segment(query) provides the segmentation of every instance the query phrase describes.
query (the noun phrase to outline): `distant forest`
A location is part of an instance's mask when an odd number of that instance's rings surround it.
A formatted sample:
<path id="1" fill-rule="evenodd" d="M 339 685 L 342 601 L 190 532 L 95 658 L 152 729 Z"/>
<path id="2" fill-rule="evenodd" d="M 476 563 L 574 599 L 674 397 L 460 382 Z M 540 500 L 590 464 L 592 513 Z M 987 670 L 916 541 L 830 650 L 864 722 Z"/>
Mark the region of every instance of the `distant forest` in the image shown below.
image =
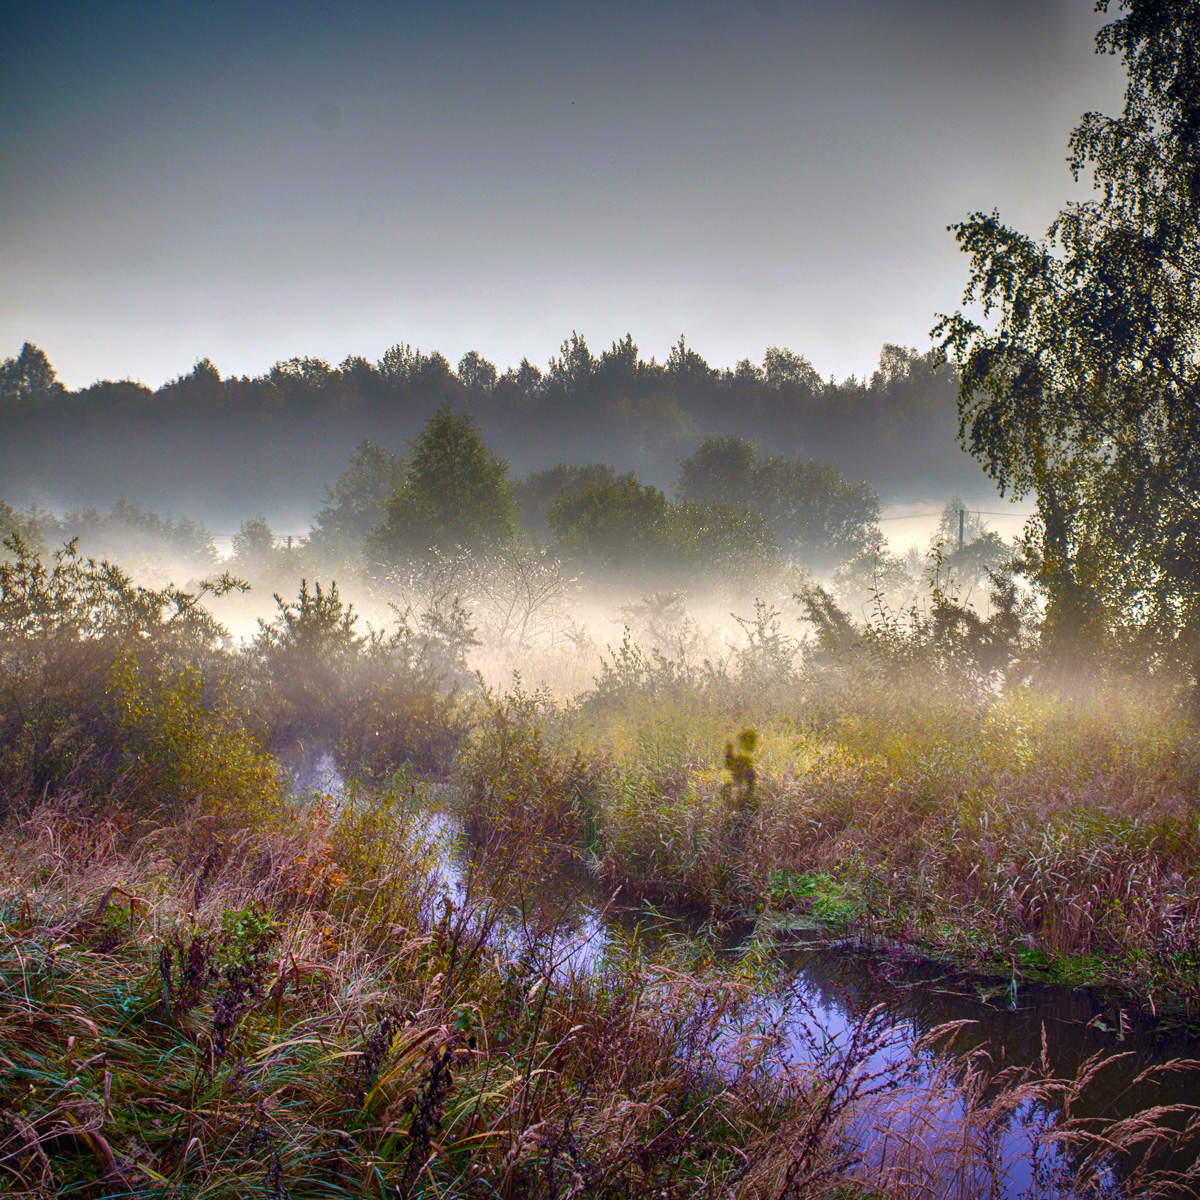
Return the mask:
<path id="1" fill-rule="evenodd" d="M 848 479 L 868 480 L 885 499 L 982 492 L 990 485 L 956 441 L 955 371 L 914 350 L 886 345 L 871 379 L 823 380 L 804 356 L 772 346 L 759 364 L 744 359 L 729 371 L 713 368 L 681 338 L 664 362 L 645 361 L 629 335 L 596 356 L 581 335 L 571 334 L 543 371 L 527 359 L 503 372 L 474 352 L 463 355 L 456 368 L 442 356 L 397 343 L 375 363 L 354 355 L 336 367 L 313 357 L 281 361 L 260 377 L 223 377 L 208 359 L 155 391 L 131 380 L 104 380 L 73 392 L 60 384 L 44 352 L 30 343 L 0 365 L 0 494 L 11 502 L 56 505 L 110 503 L 121 497 L 218 522 L 269 508 L 311 512 L 362 438 L 399 451 L 442 403 L 472 415 L 490 445 L 520 474 L 562 462 L 607 462 L 666 487 L 678 472 L 678 462 L 708 436 L 733 433 L 776 454 L 833 461 Z"/>
<path id="2" fill-rule="evenodd" d="M 990 488 L 979 467 L 957 444 L 956 370 L 914 350 L 886 344 L 871 379 L 822 380 L 807 358 L 784 348 L 769 347 L 759 365 L 744 359 L 731 369 L 714 368 L 681 337 L 664 362 L 646 361 L 628 334 L 598 355 L 574 332 L 543 370 L 526 359 L 504 371 L 473 351 L 452 366 L 444 356 L 397 343 L 375 363 L 353 355 L 336 367 L 311 356 L 281 361 L 260 377 L 223 377 L 208 359 L 156 390 L 131 380 L 101 381 L 75 391 L 63 388 L 44 352 L 30 343 L 0 365 L 0 492 L 7 501 L 55 506 L 113 502 L 120 497 L 217 522 L 272 508 L 310 514 L 319 505 L 325 483 L 342 472 L 349 454 L 365 438 L 400 452 L 435 410 L 446 404 L 473 417 L 486 440 L 519 474 L 557 464 L 604 461 L 664 487 L 705 437 L 734 434 L 774 454 L 831 461 L 850 480 L 866 480 L 886 499 L 982 493 Z"/>

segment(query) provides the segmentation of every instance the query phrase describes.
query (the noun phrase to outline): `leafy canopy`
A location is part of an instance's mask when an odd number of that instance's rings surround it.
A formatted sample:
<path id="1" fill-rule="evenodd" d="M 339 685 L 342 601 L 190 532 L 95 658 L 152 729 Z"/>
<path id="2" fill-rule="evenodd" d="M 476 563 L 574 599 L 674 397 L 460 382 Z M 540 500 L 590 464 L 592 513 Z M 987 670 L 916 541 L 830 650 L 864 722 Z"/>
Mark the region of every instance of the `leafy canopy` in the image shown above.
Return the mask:
<path id="1" fill-rule="evenodd" d="M 416 439 L 406 461 L 404 480 L 384 505 L 384 518 L 369 540 L 369 552 L 384 562 L 432 550 L 489 550 L 510 541 L 515 533 L 516 508 L 506 462 L 487 449 L 470 415 L 457 415 L 445 404 L 435 412 Z"/>
<path id="2" fill-rule="evenodd" d="M 976 212 L 952 229 L 971 262 L 964 302 L 981 306 L 981 320 L 960 312 L 940 320 L 933 334 L 961 372 L 959 435 L 1004 491 L 1037 497 L 1038 516 L 1030 531 L 1032 560 L 1048 598 L 1043 639 L 1064 649 L 1120 629 L 1144 641 L 1195 646 L 1200 630 L 1200 2 L 1196 0 L 1121 0 L 1120 14 L 1097 35 L 1097 52 L 1121 56 L 1129 73 L 1123 110 L 1116 118 L 1088 112 L 1071 136 L 1069 163 L 1076 178 L 1090 176 L 1095 192 L 1086 202 L 1067 204 L 1040 240 L 1004 226 L 997 213 Z"/>
<path id="3" fill-rule="evenodd" d="M 741 510 L 764 522 L 771 539 L 794 557 L 810 565 L 828 566 L 845 560 L 878 542 L 879 498 L 866 483 L 850 483 L 832 463 L 758 454 L 748 441 L 733 436 L 706 437 L 694 453 L 681 461 L 676 490 L 685 501 Z"/>

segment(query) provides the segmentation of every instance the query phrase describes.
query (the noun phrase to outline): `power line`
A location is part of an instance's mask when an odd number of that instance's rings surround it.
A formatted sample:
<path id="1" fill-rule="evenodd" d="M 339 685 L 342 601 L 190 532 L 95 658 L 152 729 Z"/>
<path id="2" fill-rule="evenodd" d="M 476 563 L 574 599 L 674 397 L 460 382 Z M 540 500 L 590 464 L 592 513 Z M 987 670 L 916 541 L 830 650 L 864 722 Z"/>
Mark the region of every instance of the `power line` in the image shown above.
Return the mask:
<path id="1" fill-rule="evenodd" d="M 990 510 L 961 510 L 956 508 L 952 511 L 956 514 L 961 511 L 970 516 L 999 516 L 1027 518 L 1035 514 L 1033 509 L 1027 512 Z M 941 509 L 934 511 L 891 515 L 878 518 L 879 522 L 890 521 L 923 519 L 942 516 L 945 510 Z"/>

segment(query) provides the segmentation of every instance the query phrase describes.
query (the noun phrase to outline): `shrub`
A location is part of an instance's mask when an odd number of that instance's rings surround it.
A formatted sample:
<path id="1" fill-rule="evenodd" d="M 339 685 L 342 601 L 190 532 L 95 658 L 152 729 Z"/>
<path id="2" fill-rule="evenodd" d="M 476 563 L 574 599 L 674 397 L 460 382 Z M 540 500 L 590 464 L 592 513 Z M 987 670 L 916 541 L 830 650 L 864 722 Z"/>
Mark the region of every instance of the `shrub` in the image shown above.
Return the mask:
<path id="1" fill-rule="evenodd" d="M 254 706 L 276 745 L 312 737 L 332 744 L 346 764 L 380 775 L 405 762 L 426 771 L 445 773 L 468 726 L 469 715 L 457 691 L 466 674 L 465 653 L 473 638 L 465 610 L 456 602 L 447 609 L 426 609 L 416 632 L 403 612 L 391 632 L 370 630 L 360 635 L 353 607 L 343 602 L 335 582 L 328 589 L 302 581 L 298 599 L 292 604 L 276 596 L 277 614 L 270 622 L 260 621 L 260 631 L 246 657 Z"/>
<path id="2" fill-rule="evenodd" d="M 462 806 L 468 830 L 475 840 L 505 846 L 510 854 L 516 852 L 532 867 L 539 860 L 597 848 L 598 798 L 605 781 L 606 768 L 599 759 L 553 747 L 547 737 L 547 726 L 558 714 L 546 693 L 525 694 L 518 686 L 503 697 L 490 700 L 479 730 L 464 754 L 459 771 Z"/>
<path id="3" fill-rule="evenodd" d="M 0 804 L 4 808 L 62 794 L 108 804 L 116 795 L 140 810 L 163 806 L 176 812 L 196 799 L 209 804 L 265 803 L 278 792 L 274 769 L 246 731 L 223 681 L 225 661 L 217 645 L 221 630 L 206 613 L 200 601 L 238 586 L 229 576 L 204 583 L 197 592 L 138 588 L 114 565 L 80 557 L 73 542 L 56 552 L 50 566 L 16 537 L 7 542 L 12 558 L 0 564 Z"/>

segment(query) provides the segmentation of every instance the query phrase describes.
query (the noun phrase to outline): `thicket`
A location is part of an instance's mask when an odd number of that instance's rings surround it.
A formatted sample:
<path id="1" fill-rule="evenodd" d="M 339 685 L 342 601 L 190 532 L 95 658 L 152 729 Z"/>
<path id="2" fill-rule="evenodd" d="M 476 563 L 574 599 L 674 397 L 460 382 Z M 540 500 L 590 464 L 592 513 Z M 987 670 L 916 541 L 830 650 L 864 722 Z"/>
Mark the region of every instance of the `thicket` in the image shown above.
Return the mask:
<path id="1" fill-rule="evenodd" d="M 427 772 L 445 771 L 465 726 L 459 691 L 467 677 L 464 654 L 472 638 L 462 610 L 425 612 L 415 628 L 399 613 L 391 631 L 358 632 L 356 616 L 336 590 L 303 584 L 294 603 L 277 598 L 277 614 L 246 649 L 234 648 L 204 606 L 244 585 L 228 574 L 203 582 L 193 591 L 141 587 L 110 562 L 83 557 L 71 541 L 47 560 L 14 535 L 5 542 L 7 556 L 0 561 L 0 804 L 3 810 L 63 796 L 86 806 L 120 805 L 131 813 L 179 813 L 197 803 L 215 812 L 228 803 L 250 801 L 259 809 L 278 807 L 281 783 L 275 762 L 263 750 L 306 740 L 326 740 L 354 765 L 382 772 L 409 761 Z"/>
<path id="2" fill-rule="evenodd" d="M 220 629 L 204 609 L 203 599 L 227 592 L 237 584 L 229 577 L 216 578 L 190 594 L 171 586 L 159 591 L 136 585 L 114 564 L 82 558 L 70 542 L 46 562 L 15 536 L 4 543 L 10 556 L 0 562 L 0 805 L 4 809 L 62 796 L 91 805 L 120 803 L 175 812 L 198 799 L 218 808 L 226 794 L 250 796 L 264 802 L 277 791 L 274 765 L 257 749 L 227 678 L 219 645 Z"/>

